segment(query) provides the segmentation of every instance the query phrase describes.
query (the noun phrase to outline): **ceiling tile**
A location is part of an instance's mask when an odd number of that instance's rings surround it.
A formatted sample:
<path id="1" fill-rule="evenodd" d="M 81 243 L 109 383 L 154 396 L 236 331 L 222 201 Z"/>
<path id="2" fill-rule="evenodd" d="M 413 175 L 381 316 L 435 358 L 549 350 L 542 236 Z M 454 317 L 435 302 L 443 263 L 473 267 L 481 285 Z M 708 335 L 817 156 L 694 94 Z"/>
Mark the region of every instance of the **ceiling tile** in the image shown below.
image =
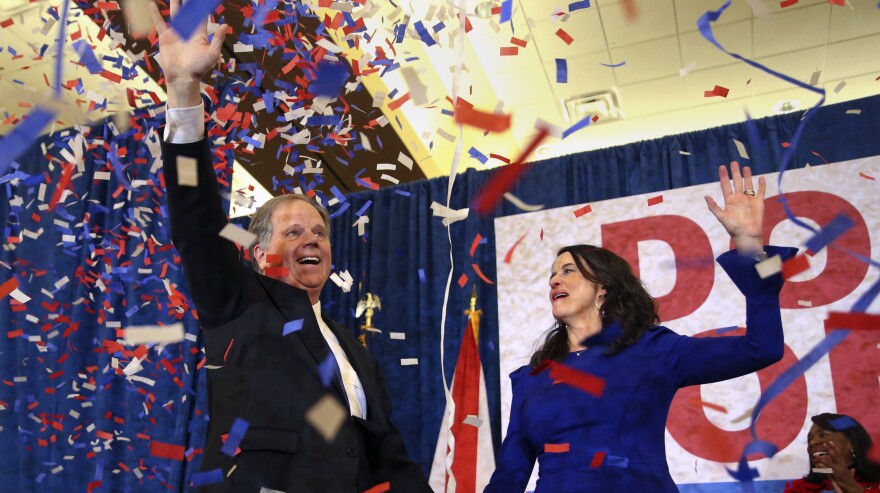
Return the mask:
<path id="1" fill-rule="evenodd" d="M 681 107 L 690 107 L 721 103 L 732 100 L 751 96 L 754 92 L 755 79 L 757 70 L 747 64 L 735 61 L 731 64 L 695 71 L 683 78 L 684 85 L 684 98 L 680 103 Z M 705 92 L 713 90 L 716 85 L 728 89 L 727 97 L 713 96 L 706 97 Z"/>
<path id="2" fill-rule="evenodd" d="M 631 44 L 664 37 L 676 34 L 675 15 L 672 0 L 652 0 L 648 2 L 638 2 L 638 17 L 634 22 L 630 22 L 625 16 L 623 9 L 616 6 L 610 6 L 605 8 L 599 7 L 600 17 L 605 30 L 607 40 L 610 46 Z"/>
<path id="3" fill-rule="evenodd" d="M 623 66 L 614 68 L 618 83 L 622 85 L 673 75 L 677 75 L 681 66 L 678 45 L 678 39 L 676 35 L 643 43 L 611 48 L 611 61 L 615 64 L 625 63 Z"/>
<path id="4" fill-rule="evenodd" d="M 735 59 L 724 53 L 708 41 L 697 31 L 693 31 L 680 36 L 682 64 L 684 68 L 694 62 L 696 70 L 732 63 Z M 749 58 L 752 56 L 751 39 L 752 24 L 750 20 L 746 20 L 718 26 L 713 29 L 716 38 L 727 50 Z"/>
<path id="5" fill-rule="evenodd" d="M 705 0 L 674 0 L 676 20 L 679 32 L 686 32 L 697 31 L 697 20 L 708 11 L 715 10 L 720 7 L 720 2 L 708 2 Z M 721 26 L 725 24 L 751 19 L 752 14 L 750 6 L 744 1 L 732 3 L 712 26 L 714 31 L 716 26 Z"/>
<path id="6" fill-rule="evenodd" d="M 558 126 L 565 126 L 560 108 L 559 103 L 551 99 L 531 102 L 527 104 L 518 105 L 513 113 L 512 125 L 514 133 L 521 142 L 524 136 L 535 135 L 535 123 L 538 118 Z"/>
<path id="7" fill-rule="evenodd" d="M 544 69 L 539 63 L 522 70 L 517 70 L 487 74 L 491 85 L 498 99 L 504 102 L 506 108 L 510 108 L 522 103 L 527 103 L 532 100 L 552 97 L 552 89 Z M 552 80 L 555 81 L 555 74 Z"/>
<path id="8" fill-rule="evenodd" d="M 684 93 L 684 84 L 681 77 L 675 76 L 620 87 L 620 101 L 622 109 L 627 118 L 636 118 L 641 116 L 669 111 L 677 108 Z"/>
<path id="9" fill-rule="evenodd" d="M 606 44 L 597 10 L 591 8 L 577 11 L 572 14 L 568 22 L 553 22 L 548 20 L 539 22 L 533 27 L 534 40 L 541 55 L 545 61 L 557 58 L 565 58 L 598 51 L 605 51 Z M 562 38 L 556 34 L 559 29 L 564 30 L 573 40 L 570 44 L 566 44 Z"/>
<path id="10" fill-rule="evenodd" d="M 850 0 L 851 8 L 831 8 L 831 25 L 830 42 L 855 38 L 880 32 L 880 11 L 877 7 L 876 2 L 872 0 Z M 877 51 L 869 52 L 876 56 Z"/>
<path id="11" fill-rule="evenodd" d="M 825 78 L 832 78 L 836 79 L 849 77 L 853 75 L 872 74 L 876 77 L 880 74 L 880 59 L 876 55 L 880 50 L 880 34 L 831 44 L 827 48 L 825 71 Z M 874 92 L 880 92 L 880 87 L 877 87 Z"/>
<path id="12" fill-rule="evenodd" d="M 829 7 L 826 3 L 792 10 L 784 10 L 776 14 L 754 19 L 754 55 L 759 57 L 794 51 L 809 47 L 824 45 L 827 37 L 828 29 Z"/>

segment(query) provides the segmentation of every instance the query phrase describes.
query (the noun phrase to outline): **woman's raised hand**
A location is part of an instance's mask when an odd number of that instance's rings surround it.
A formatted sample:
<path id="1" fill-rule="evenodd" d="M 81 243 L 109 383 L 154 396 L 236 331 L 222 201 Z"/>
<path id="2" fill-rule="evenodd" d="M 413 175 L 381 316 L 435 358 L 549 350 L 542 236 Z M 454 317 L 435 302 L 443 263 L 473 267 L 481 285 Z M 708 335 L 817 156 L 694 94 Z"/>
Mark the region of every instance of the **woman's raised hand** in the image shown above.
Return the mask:
<path id="1" fill-rule="evenodd" d="M 759 177 L 757 189 L 754 188 L 751 171 L 748 166 L 744 167 L 741 175 L 739 164 L 734 160 L 730 165 L 730 174 L 725 166 L 719 166 L 719 181 L 724 199 L 724 208 L 720 207 L 709 195 L 705 196 L 708 208 L 724 227 L 730 235 L 739 253 L 752 256 L 759 256 L 763 251 L 763 230 L 764 198 L 766 186 L 764 178 Z"/>

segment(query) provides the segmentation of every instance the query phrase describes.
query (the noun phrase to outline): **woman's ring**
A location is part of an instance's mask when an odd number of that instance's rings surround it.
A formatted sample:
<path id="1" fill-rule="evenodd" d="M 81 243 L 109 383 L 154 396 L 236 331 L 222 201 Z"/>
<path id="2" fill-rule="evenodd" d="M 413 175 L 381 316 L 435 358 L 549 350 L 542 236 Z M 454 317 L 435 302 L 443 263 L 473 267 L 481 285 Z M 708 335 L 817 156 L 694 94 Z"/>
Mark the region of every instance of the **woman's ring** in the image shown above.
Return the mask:
<path id="1" fill-rule="evenodd" d="M 742 192 L 746 195 L 752 196 L 756 196 L 757 194 L 755 190 L 745 190 Z"/>

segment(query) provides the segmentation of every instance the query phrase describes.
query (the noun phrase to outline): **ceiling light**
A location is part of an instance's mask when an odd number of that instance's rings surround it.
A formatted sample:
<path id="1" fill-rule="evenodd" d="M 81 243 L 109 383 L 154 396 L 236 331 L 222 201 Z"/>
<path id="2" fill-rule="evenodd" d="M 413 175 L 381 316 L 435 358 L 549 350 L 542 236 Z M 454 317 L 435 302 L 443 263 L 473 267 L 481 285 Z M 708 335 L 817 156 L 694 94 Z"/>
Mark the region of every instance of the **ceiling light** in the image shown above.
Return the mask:
<path id="1" fill-rule="evenodd" d="M 476 15 L 482 18 L 490 18 L 492 15 L 492 10 L 495 6 L 495 3 L 490 1 L 485 1 L 476 5 L 475 10 Z"/>
<path id="2" fill-rule="evenodd" d="M 791 112 L 799 110 L 801 108 L 801 104 L 799 100 L 783 100 L 776 104 L 773 109 L 775 114 L 782 114 Z"/>

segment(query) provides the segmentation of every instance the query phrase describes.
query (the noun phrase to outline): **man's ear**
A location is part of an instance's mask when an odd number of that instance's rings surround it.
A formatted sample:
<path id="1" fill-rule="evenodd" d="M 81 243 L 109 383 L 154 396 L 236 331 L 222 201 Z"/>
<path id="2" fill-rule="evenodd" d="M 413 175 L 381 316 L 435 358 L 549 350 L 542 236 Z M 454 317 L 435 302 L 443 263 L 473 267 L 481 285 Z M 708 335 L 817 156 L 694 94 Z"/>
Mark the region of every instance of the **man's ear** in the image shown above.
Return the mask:
<path id="1" fill-rule="evenodd" d="M 261 272 L 265 270 L 265 265 L 266 253 L 267 253 L 260 243 L 258 243 L 253 246 L 252 252 L 253 251 L 254 258 L 259 266 Z"/>

